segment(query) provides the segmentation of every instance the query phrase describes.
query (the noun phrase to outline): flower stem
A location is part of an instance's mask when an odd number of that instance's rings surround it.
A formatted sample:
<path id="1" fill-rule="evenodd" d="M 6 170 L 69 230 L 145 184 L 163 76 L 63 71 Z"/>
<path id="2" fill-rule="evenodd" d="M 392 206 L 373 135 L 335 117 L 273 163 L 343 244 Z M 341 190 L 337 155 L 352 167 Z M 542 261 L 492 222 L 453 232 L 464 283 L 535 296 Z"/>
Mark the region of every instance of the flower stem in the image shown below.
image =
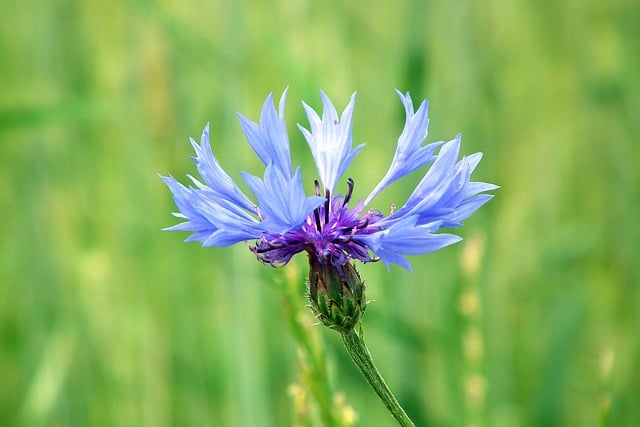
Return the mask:
<path id="1" fill-rule="evenodd" d="M 403 409 L 387 385 L 374 364 L 371 356 L 366 346 L 363 337 L 362 328 L 360 325 L 360 334 L 353 329 L 341 333 L 346 349 L 354 362 L 369 384 L 401 426 L 406 427 L 416 427 Z"/>

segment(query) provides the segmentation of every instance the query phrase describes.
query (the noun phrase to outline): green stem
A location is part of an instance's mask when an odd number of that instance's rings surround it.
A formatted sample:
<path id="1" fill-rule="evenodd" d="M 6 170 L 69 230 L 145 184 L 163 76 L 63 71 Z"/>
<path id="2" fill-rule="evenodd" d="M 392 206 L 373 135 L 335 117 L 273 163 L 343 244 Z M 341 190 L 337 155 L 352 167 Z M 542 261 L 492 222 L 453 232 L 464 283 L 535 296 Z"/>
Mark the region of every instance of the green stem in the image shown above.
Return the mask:
<path id="1" fill-rule="evenodd" d="M 369 384 L 380 398 L 391 413 L 401 426 L 406 427 L 416 427 L 400 405 L 375 366 L 363 338 L 362 327 L 359 334 L 353 329 L 341 333 L 346 349 L 354 362 Z"/>

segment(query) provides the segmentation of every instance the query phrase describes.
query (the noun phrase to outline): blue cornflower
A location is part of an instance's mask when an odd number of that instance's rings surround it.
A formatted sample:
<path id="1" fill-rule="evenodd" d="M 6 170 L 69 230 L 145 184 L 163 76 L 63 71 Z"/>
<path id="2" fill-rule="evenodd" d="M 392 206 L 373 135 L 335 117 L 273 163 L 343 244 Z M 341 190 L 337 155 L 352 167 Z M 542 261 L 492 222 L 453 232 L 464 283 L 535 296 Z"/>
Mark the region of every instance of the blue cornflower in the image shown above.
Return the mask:
<path id="1" fill-rule="evenodd" d="M 428 102 L 423 100 L 416 112 L 409 94 L 398 93 L 406 111 L 406 121 L 389 169 L 373 191 L 362 201 L 353 201 L 354 181 L 348 177 L 344 194 L 336 192 L 336 186 L 351 162 L 364 145 L 352 149 L 352 115 L 355 99 L 355 93 L 340 116 L 327 96 L 321 92 L 323 108 L 322 117 L 303 102 L 310 125 L 308 129 L 298 125 L 308 144 L 316 164 L 319 180 L 315 180 L 315 194 L 305 195 L 299 167 L 292 169 L 288 136 L 284 119 L 285 90 L 276 109 L 271 93 L 263 105 L 259 124 L 239 115 L 240 122 L 249 144 L 266 167 L 263 179 L 244 172 L 242 176 L 257 202 L 246 196 L 221 167 L 212 152 L 209 140 L 209 124 L 205 127 L 199 144 L 191 140 L 196 154 L 194 160 L 202 181 L 189 175 L 192 185 L 184 186 L 171 176 L 162 177 L 172 192 L 179 212 L 173 215 L 186 221 L 166 229 L 193 232 L 186 241 L 200 241 L 205 246 L 225 246 L 244 241 L 250 241 L 250 248 L 261 261 L 276 266 L 283 266 L 297 253 L 306 251 L 314 264 L 332 265 L 340 269 L 352 260 L 368 262 L 381 260 L 388 267 L 391 262 L 412 269 L 404 256 L 433 252 L 462 239 L 456 235 L 436 232 L 441 228 L 456 227 L 493 196 L 483 192 L 499 188 L 492 184 L 470 181 L 470 175 L 482 157 L 479 152 L 458 160 L 461 135 L 448 142 L 437 142 L 422 146 L 428 127 Z M 396 210 L 393 205 L 388 216 L 370 206 L 376 195 L 394 181 L 430 163 L 431 166 L 403 206 Z"/>

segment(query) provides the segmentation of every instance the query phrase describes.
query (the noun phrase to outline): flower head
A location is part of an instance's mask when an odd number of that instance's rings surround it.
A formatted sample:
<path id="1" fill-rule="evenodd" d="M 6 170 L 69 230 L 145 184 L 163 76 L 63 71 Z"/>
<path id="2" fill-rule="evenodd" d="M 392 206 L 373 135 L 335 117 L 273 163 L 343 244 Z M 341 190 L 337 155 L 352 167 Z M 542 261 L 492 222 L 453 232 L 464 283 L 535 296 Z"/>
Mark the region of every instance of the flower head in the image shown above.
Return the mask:
<path id="1" fill-rule="evenodd" d="M 470 176 L 482 157 L 481 152 L 459 159 L 460 135 L 448 142 L 439 142 L 423 145 L 428 129 L 428 105 L 425 99 L 415 111 L 409 94 L 398 93 L 406 111 L 406 121 L 389 168 L 379 183 L 363 201 L 356 201 L 354 197 L 354 180 L 347 178 L 344 193 L 337 192 L 336 187 L 351 162 L 364 145 L 352 148 L 352 115 L 355 99 L 354 94 L 340 116 L 329 98 L 321 92 L 323 108 L 322 116 L 303 103 L 310 125 L 308 129 L 298 125 L 308 144 L 316 164 L 319 179 L 314 182 L 315 192 L 311 195 L 305 195 L 299 167 L 292 170 L 289 140 L 284 119 L 285 90 L 276 111 L 272 93 L 266 98 L 258 124 L 240 115 L 240 122 L 249 144 L 265 166 L 264 176 L 260 178 L 244 172 L 242 176 L 257 202 L 248 198 L 220 166 L 211 149 L 209 139 L 209 126 L 205 127 L 199 144 L 191 139 L 196 155 L 194 159 L 202 181 L 189 175 L 192 185 L 184 186 L 171 176 L 162 177 L 172 192 L 179 211 L 175 216 L 186 221 L 166 229 L 193 232 L 186 241 L 200 241 L 205 246 L 225 246 L 244 241 L 250 241 L 250 247 L 259 260 L 274 266 L 284 265 L 297 253 L 306 251 L 314 265 L 328 265 L 340 269 L 352 260 L 367 262 L 380 260 L 388 266 L 393 263 L 412 269 L 404 256 L 433 252 L 462 239 L 458 235 L 438 233 L 439 229 L 456 227 L 493 196 L 484 192 L 498 188 L 492 184 L 470 181 Z M 375 197 L 391 183 L 431 162 L 431 166 L 403 206 L 387 215 L 370 206 Z"/>

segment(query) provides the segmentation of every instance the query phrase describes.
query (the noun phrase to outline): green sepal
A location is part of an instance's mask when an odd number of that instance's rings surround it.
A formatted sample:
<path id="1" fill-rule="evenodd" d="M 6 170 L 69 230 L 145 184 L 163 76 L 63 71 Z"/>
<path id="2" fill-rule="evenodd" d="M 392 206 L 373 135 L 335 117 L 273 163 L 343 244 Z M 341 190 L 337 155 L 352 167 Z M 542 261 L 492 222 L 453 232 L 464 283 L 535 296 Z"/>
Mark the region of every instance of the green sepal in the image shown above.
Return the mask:
<path id="1" fill-rule="evenodd" d="M 349 263 L 337 267 L 330 263 L 321 263 L 315 256 L 311 256 L 308 286 L 310 306 L 316 316 L 324 325 L 342 332 L 353 330 L 360 320 L 366 308 L 365 286 L 354 266 Z"/>

